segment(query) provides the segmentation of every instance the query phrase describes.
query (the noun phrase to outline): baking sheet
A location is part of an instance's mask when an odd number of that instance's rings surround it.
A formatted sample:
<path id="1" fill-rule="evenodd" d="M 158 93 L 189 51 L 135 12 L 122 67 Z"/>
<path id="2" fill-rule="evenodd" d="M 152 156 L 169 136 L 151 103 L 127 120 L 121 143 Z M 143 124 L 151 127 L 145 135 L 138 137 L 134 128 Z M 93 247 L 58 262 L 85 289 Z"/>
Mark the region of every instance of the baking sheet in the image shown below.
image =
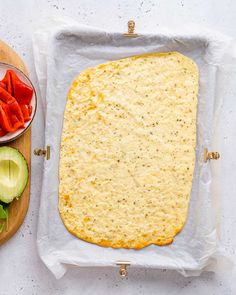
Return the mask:
<path id="1" fill-rule="evenodd" d="M 216 262 L 224 258 L 219 246 L 218 229 L 216 222 L 217 218 L 215 209 L 220 190 L 212 187 L 212 168 L 215 172 L 218 166 L 214 163 L 203 163 L 203 147 L 213 148 L 210 143 L 219 139 L 221 134 L 213 134 L 219 109 L 222 102 L 222 91 L 225 86 L 221 82 L 221 77 L 228 68 L 231 62 L 229 49 L 232 42 L 230 38 L 201 29 L 190 28 L 184 32 L 169 32 L 165 30 L 150 34 L 141 34 L 136 38 L 128 38 L 117 32 L 108 32 L 94 28 L 82 26 L 72 21 L 58 20 L 49 24 L 34 34 L 33 41 L 35 60 L 35 65 L 46 112 L 45 137 L 45 145 L 51 145 L 51 159 L 44 162 L 44 172 L 38 228 L 37 243 L 40 257 L 57 278 L 62 277 L 70 265 L 77 266 L 115 266 L 117 261 L 129 261 L 132 266 L 155 268 L 175 269 L 185 275 L 199 275 L 203 269 L 216 270 Z M 164 247 L 160 247 L 152 245 L 141 250 L 116 249 L 100 247 L 83 241 L 70 234 L 64 226 L 58 212 L 58 176 L 60 141 L 63 119 L 63 115 L 68 90 L 74 78 L 84 69 L 111 60 L 115 60 L 142 53 L 164 52 L 162 51 L 178 51 L 192 58 L 198 65 L 200 72 L 200 90 L 198 100 L 196 161 L 189 211 L 186 225 L 180 234 L 176 236 L 173 244 Z M 227 62 L 225 57 L 227 52 Z"/>

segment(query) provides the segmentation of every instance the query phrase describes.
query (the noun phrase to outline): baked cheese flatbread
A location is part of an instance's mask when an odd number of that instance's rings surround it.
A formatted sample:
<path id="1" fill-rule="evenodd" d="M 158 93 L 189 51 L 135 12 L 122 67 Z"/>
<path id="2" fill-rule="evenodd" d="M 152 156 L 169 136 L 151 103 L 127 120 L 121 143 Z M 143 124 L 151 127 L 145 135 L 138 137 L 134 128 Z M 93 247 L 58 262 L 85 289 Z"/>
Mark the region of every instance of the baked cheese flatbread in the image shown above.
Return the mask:
<path id="1" fill-rule="evenodd" d="M 64 122 L 61 142 L 60 165 L 59 210 L 62 220 L 69 231 L 81 239 L 103 246 L 118 248 L 142 248 L 151 244 L 162 245 L 170 244 L 183 227 L 186 221 L 195 161 L 197 99 L 198 89 L 198 68 L 192 60 L 178 52 L 168 52 L 135 56 L 89 68 L 80 73 L 71 86 L 64 115 Z"/>

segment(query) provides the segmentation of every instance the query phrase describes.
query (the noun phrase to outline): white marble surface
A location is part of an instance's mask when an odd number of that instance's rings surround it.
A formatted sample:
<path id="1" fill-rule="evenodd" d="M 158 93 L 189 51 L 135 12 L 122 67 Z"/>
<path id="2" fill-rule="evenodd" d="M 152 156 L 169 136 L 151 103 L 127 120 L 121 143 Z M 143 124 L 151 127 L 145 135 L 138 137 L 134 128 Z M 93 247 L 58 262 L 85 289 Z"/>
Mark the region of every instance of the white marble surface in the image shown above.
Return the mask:
<path id="1" fill-rule="evenodd" d="M 0 249 L 0 295 L 31 294 L 69 294 L 162 294 L 173 294 L 230 295 L 236 294 L 235 269 L 232 275 L 222 274 L 204 273 L 199 277 L 185 278 L 173 271 L 147 270 L 130 270 L 128 279 L 122 280 L 117 273 L 117 269 L 105 268 L 83 269 L 72 269 L 61 280 L 57 281 L 40 260 L 37 254 L 36 241 L 37 221 L 42 174 L 42 159 L 32 156 L 31 202 L 27 217 L 23 225 L 16 235 Z M 38 25 L 46 17 L 57 15 L 69 16 L 82 23 L 124 31 L 126 27 L 126 22 L 131 18 L 136 19 L 136 27 L 149 31 L 160 26 L 176 27 L 196 23 L 219 31 L 232 36 L 236 38 L 236 0 L 181 0 L 137 0 L 95 0 L 22 0 L 12 1 L 0 0 L 0 38 L 7 42 L 18 51 L 27 64 L 32 80 L 37 85 L 32 56 L 31 35 Z M 222 134 L 222 143 L 220 149 L 222 156 L 220 164 L 224 180 L 221 186 L 221 192 L 223 197 L 222 214 L 226 224 L 224 231 L 227 252 L 236 259 L 235 251 L 236 247 L 236 200 L 236 161 L 235 157 L 236 141 L 236 100 L 226 100 L 219 121 Z M 38 112 L 33 125 L 32 148 L 43 145 L 43 114 L 41 102 L 39 105 Z"/>

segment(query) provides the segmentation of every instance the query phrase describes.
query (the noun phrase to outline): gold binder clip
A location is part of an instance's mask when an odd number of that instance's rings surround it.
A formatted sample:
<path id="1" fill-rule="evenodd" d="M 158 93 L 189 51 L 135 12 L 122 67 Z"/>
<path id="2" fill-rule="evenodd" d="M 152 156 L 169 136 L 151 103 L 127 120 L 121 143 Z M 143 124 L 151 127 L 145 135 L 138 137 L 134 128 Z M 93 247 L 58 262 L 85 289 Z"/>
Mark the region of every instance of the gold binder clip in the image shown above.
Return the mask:
<path id="1" fill-rule="evenodd" d="M 131 265 L 130 264 L 129 262 L 125 261 L 119 261 L 116 263 L 119 267 L 119 272 L 120 276 L 124 278 L 128 276 L 127 266 Z"/>
<path id="2" fill-rule="evenodd" d="M 46 156 L 46 160 L 49 160 L 50 158 L 50 146 L 47 146 L 46 149 L 44 149 L 38 148 L 34 149 L 34 155 L 39 156 Z"/>
<path id="3" fill-rule="evenodd" d="M 130 37 L 136 37 L 139 35 L 135 33 L 134 32 L 135 26 L 135 22 L 133 20 L 129 20 L 128 23 L 128 32 L 123 34 L 125 35 L 123 36 Z"/>
<path id="4" fill-rule="evenodd" d="M 209 152 L 207 148 L 204 148 L 204 162 L 207 162 L 209 160 L 218 160 L 220 158 L 220 154 L 217 152 Z"/>

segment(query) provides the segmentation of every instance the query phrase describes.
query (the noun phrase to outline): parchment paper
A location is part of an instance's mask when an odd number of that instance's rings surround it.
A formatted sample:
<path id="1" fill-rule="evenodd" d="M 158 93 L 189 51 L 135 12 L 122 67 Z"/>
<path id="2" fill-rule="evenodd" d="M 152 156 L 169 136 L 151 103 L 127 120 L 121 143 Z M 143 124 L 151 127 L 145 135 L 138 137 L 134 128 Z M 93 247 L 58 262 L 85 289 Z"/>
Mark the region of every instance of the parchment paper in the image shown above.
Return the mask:
<path id="1" fill-rule="evenodd" d="M 218 165 L 214 163 L 203 163 L 203 148 L 214 149 L 212 142 L 217 142 L 220 138 L 221 134 L 214 134 L 217 118 L 226 85 L 221 82 L 235 60 L 232 56 L 232 46 L 233 42 L 230 38 L 199 28 L 190 27 L 180 32 L 170 32 L 164 29 L 150 34 L 140 33 L 138 38 L 128 38 L 117 32 L 109 32 L 89 27 L 82 26 L 71 20 L 57 19 L 48 23 L 33 35 L 33 44 L 35 60 L 35 65 L 46 113 L 45 134 L 45 145 L 51 145 L 51 159 L 44 162 L 44 172 L 38 228 L 37 244 L 40 257 L 57 278 L 61 278 L 70 265 L 77 266 L 115 266 L 117 261 L 129 261 L 132 266 L 154 268 L 175 269 L 184 275 L 199 275 L 203 269 L 217 271 L 217 262 L 227 261 L 220 248 L 219 230 L 217 218 L 217 205 L 220 197 L 219 190 L 212 178 L 212 172 L 217 173 Z M 64 226 L 58 212 L 58 175 L 60 142 L 65 104 L 68 90 L 74 78 L 84 69 L 111 60 L 119 59 L 138 54 L 165 51 L 178 51 L 192 58 L 198 65 L 200 72 L 200 88 L 198 100 L 196 161 L 187 223 L 181 233 L 175 237 L 174 243 L 168 246 L 160 247 L 152 245 L 141 250 L 133 250 L 105 248 L 82 241 L 69 233 Z"/>

